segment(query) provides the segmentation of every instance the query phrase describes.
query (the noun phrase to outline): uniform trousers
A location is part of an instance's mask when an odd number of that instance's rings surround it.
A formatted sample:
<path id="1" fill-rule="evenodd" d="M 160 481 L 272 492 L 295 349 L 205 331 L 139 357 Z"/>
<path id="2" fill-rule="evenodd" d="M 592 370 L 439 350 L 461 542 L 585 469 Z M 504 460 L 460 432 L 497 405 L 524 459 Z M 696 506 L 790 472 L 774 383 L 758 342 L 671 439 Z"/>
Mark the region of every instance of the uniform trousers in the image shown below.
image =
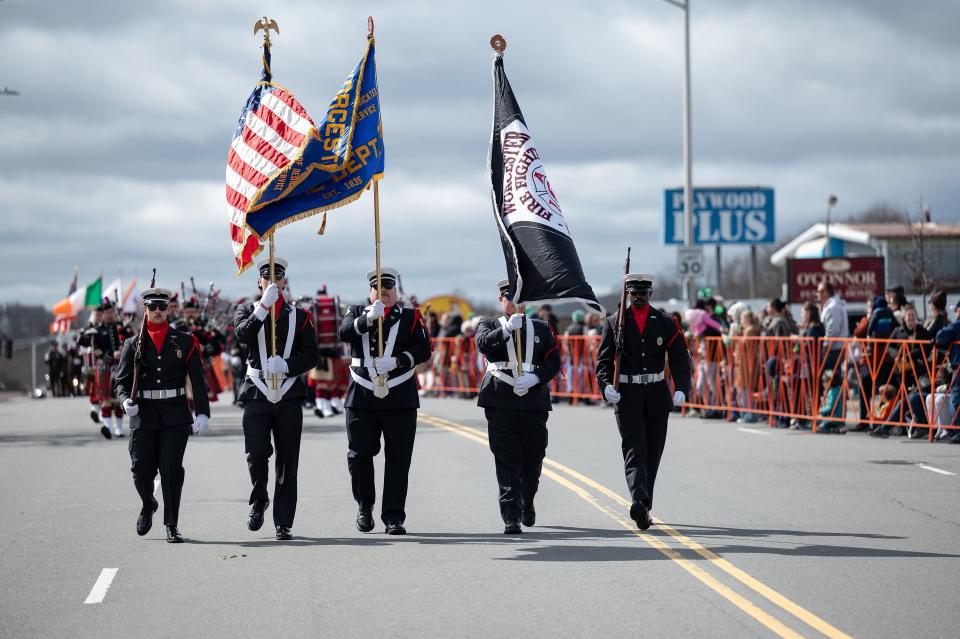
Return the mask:
<path id="1" fill-rule="evenodd" d="M 647 415 L 640 411 L 634 412 L 618 407 L 616 418 L 620 434 L 626 481 L 632 501 L 642 503 L 648 510 L 652 509 L 653 492 L 667 433 L 668 413 L 660 415 Z"/>
<path id="2" fill-rule="evenodd" d="M 361 508 L 372 509 L 376 499 L 376 492 L 373 459 L 380 451 L 382 434 L 385 456 L 383 498 L 381 509 L 381 520 L 385 523 L 403 523 L 405 519 L 405 504 L 408 488 L 408 475 L 416 433 L 417 409 L 367 410 L 347 407 L 345 411 L 348 440 L 347 466 L 351 476 L 353 496 Z"/>
<path id="3" fill-rule="evenodd" d="M 135 486 L 145 508 L 152 509 L 156 503 L 154 496 L 154 480 L 159 470 L 164 506 L 164 524 L 176 526 L 178 522 L 178 515 L 185 472 L 182 463 L 187 441 L 192 429 L 190 424 L 157 428 L 144 428 L 140 426 L 138 417 L 132 417 L 131 422 L 130 440 L 128 446 L 132 464 L 131 469 Z"/>
<path id="4" fill-rule="evenodd" d="M 524 411 L 487 407 L 485 411 L 488 427 L 489 447 L 494 456 L 499 492 L 500 512 L 505 523 L 520 520 L 524 506 L 531 507 L 537 492 L 548 440 L 547 423 L 548 411 Z"/>
<path id="5" fill-rule="evenodd" d="M 245 400 L 242 424 L 244 433 L 247 464 L 253 487 L 248 502 L 268 501 L 269 460 L 274 451 L 271 441 L 271 434 L 276 449 L 275 468 L 275 481 L 273 505 L 273 520 L 275 526 L 293 527 L 297 502 L 297 478 L 303 419 L 302 398 L 297 397 L 273 403 L 262 399 Z"/>

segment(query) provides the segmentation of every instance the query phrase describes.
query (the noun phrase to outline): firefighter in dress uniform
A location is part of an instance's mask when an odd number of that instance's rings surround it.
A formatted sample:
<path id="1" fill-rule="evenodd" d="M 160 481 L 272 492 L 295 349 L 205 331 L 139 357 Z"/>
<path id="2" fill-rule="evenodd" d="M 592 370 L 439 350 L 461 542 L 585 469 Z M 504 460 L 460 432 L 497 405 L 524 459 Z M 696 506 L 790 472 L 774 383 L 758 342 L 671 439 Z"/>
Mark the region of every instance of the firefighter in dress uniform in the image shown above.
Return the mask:
<path id="1" fill-rule="evenodd" d="M 626 481 L 632 500 L 630 516 L 641 530 L 646 530 L 652 523 L 649 513 L 652 508 L 654 486 L 666 438 L 668 417 L 673 408 L 682 404 L 690 392 L 691 370 L 689 352 L 680 325 L 675 318 L 651 307 L 649 302 L 653 287 L 653 276 L 645 274 L 626 274 L 623 281 L 630 301 L 623 324 L 622 349 L 620 354 L 619 391 L 613 387 L 614 364 L 617 356 L 616 335 L 619 314 L 612 315 L 605 320 L 596 369 L 598 382 L 606 400 L 613 404 L 621 437 Z M 672 399 L 664 371 L 665 361 L 669 361 L 669 368 L 676 389 Z"/>
<path id="2" fill-rule="evenodd" d="M 260 300 L 239 305 L 234 316 L 234 337 L 243 347 L 247 355 L 246 376 L 240 390 L 239 400 L 243 402 L 243 425 L 247 463 L 253 488 L 249 500 L 251 507 L 247 522 L 248 528 L 253 531 L 261 529 L 268 504 L 269 460 L 275 449 L 271 445 L 271 434 L 276 451 L 273 519 L 277 539 L 291 540 L 297 501 L 297 478 L 306 386 L 302 376 L 318 362 L 317 341 L 310 315 L 287 302 L 279 292 L 286 286 L 287 260 L 274 258 L 275 281 L 271 282 L 269 260 L 261 260 L 257 266 L 260 276 L 258 284 L 262 292 Z M 268 356 L 272 342 L 270 312 L 276 306 L 276 355 Z"/>
<path id="3" fill-rule="evenodd" d="M 498 282 L 503 317 L 481 320 L 475 338 L 478 351 L 488 360 L 487 369 L 480 387 L 478 406 L 483 407 L 488 424 L 489 447 L 494 455 L 501 515 L 505 525 L 504 534 L 518 534 L 522 532 L 521 525 L 532 527 L 536 520 L 534 500 L 538 488 L 548 437 L 546 424 L 551 406 L 549 383 L 559 371 L 561 364 L 559 344 L 549 323 L 519 314 L 511 298 L 508 280 Z M 515 337 L 520 329 L 521 357 L 519 376 Z"/>
<path id="4" fill-rule="evenodd" d="M 368 533 L 374 526 L 372 512 L 376 499 L 373 458 L 380 452 L 382 434 L 385 451 L 384 481 L 381 515 L 387 534 L 404 535 L 405 505 L 408 486 L 408 474 L 415 437 L 419 399 L 415 375 L 417 364 L 428 360 L 431 353 L 430 343 L 422 317 L 414 309 L 402 308 L 397 302 L 398 271 L 384 267 L 381 271 L 381 295 L 377 298 L 377 278 L 375 269 L 367 273 L 371 304 L 365 307 L 358 305 L 350 307 L 339 328 L 339 339 L 350 346 L 351 354 L 350 380 L 345 407 L 349 451 L 347 458 L 354 497 L 358 504 L 357 529 Z M 382 318 L 383 355 L 379 355 L 378 318 Z"/>
<path id="5" fill-rule="evenodd" d="M 140 365 L 136 396 L 132 396 L 139 336 L 127 339 L 124 343 L 117 375 L 116 390 L 125 412 L 131 417 L 129 450 L 135 487 L 142 501 L 142 508 L 136 524 L 137 534 L 143 536 L 151 529 L 153 515 L 158 506 L 154 493 L 154 480 L 159 470 L 164 506 L 164 521 L 168 543 L 181 543 L 183 538 L 178 529 L 178 515 L 184 478 L 183 457 L 189 435 L 207 433 L 210 411 L 200 358 L 201 348 L 195 337 L 170 325 L 167 320 L 167 312 L 171 291 L 159 287 L 143 290 L 141 296 L 145 309 L 146 334 L 140 347 Z M 194 420 L 186 399 L 186 379 L 192 385 L 196 403 Z"/>

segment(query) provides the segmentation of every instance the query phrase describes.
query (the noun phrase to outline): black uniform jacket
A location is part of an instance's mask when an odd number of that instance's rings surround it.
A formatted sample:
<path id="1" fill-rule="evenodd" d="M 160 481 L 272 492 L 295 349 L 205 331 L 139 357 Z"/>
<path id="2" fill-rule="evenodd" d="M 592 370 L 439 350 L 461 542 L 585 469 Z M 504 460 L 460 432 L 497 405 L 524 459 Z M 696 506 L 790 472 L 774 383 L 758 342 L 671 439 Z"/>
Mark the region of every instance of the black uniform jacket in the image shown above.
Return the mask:
<path id="1" fill-rule="evenodd" d="M 106 360 L 112 363 L 116 353 L 121 349 L 125 340 L 132 336 L 132 331 L 122 323 L 115 322 L 107 324 L 99 324 L 86 330 L 77 341 L 80 346 L 93 346 L 96 360 Z"/>
<path id="2" fill-rule="evenodd" d="M 665 361 L 669 360 L 670 372 L 677 390 L 682 391 L 686 397 L 690 397 L 691 371 L 690 355 L 681 328 L 673 317 L 651 307 L 642 336 L 630 309 L 624 323 L 624 340 L 620 368 L 620 375 L 653 374 L 664 371 Z M 633 413 L 642 412 L 652 415 L 660 415 L 670 412 L 673 407 L 672 397 L 666 380 L 649 384 L 619 383 L 620 401 L 614 410 Z M 606 385 L 613 385 L 615 350 L 615 336 L 618 314 L 608 316 L 604 324 L 602 339 L 598 353 L 596 370 L 601 394 Z"/>
<path id="3" fill-rule="evenodd" d="M 534 354 L 531 362 L 540 381 L 523 396 L 518 396 L 514 391 L 514 387 L 498 378 L 488 371 L 483 378 L 478 398 L 478 406 L 484 407 L 531 411 L 547 411 L 552 410 L 549 383 L 559 371 L 561 364 L 560 349 L 554 333 L 549 324 L 543 321 L 534 319 L 532 323 L 534 331 Z M 505 362 L 509 360 L 507 339 L 497 318 L 481 320 L 474 339 L 478 349 L 488 362 Z M 525 320 L 521 330 L 521 345 L 525 350 L 527 341 L 527 324 Z M 504 370 L 500 372 L 515 378 L 516 371 Z M 526 361 L 526 352 L 522 351 L 523 360 Z"/>
<path id="4" fill-rule="evenodd" d="M 289 358 L 285 359 L 288 369 L 287 376 L 296 378 L 281 401 L 304 398 L 307 394 L 307 388 L 302 375 L 316 366 L 319 360 L 316 336 L 310 315 L 301 309 L 284 304 L 276 319 L 276 353 L 282 357 L 288 333 L 289 315 L 292 311 L 296 313 L 295 321 L 296 331 Z M 260 329 L 264 327 L 266 354 L 269 359 L 271 348 L 271 322 L 269 313 L 262 322 L 254 313 L 257 303 L 249 302 L 239 305 L 234 317 L 234 339 L 242 344 L 247 356 L 248 366 L 263 372 L 265 362 L 261 362 L 258 336 Z M 268 401 L 264 394 L 256 387 L 249 377 L 245 377 L 241 385 L 238 400 L 259 400 Z"/>
<path id="5" fill-rule="evenodd" d="M 211 415 L 199 344 L 191 334 L 180 331 L 170 326 L 159 353 L 148 333 L 144 335 L 138 392 L 144 390 L 184 389 L 188 373 L 192 386 L 196 414 Z M 162 399 L 133 398 L 139 409 L 138 414 L 131 418 L 131 428 L 158 429 L 164 427 L 184 425 L 193 422 L 185 394 L 175 397 Z M 134 358 L 138 336 L 126 340 L 123 345 L 115 386 L 117 397 L 122 401 L 130 398 L 134 376 Z"/>
<path id="6" fill-rule="evenodd" d="M 418 364 L 427 361 L 431 355 L 431 344 L 419 312 L 395 304 L 383 319 L 383 341 L 386 348 L 391 328 L 399 323 L 396 340 L 392 352 L 397 361 L 397 367 L 387 375 L 389 381 L 404 375 Z M 375 397 L 372 390 L 357 382 L 353 376 L 357 375 L 369 382 L 370 375 L 366 366 L 351 366 L 351 374 L 345 406 L 363 410 L 385 410 L 419 408 L 419 399 L 416 375 L 390 388 L 387 397 L 380 399 Z M 350 345 L 351 359 L 378 358 L 378 340 L 377 321 L 368 324 L 364 306 L 355 305 L 350 307 L 339 328 L 338 334 L 341 341 Z M 364 353 L 363 334 L 368 335 L 369 352 Z"/>

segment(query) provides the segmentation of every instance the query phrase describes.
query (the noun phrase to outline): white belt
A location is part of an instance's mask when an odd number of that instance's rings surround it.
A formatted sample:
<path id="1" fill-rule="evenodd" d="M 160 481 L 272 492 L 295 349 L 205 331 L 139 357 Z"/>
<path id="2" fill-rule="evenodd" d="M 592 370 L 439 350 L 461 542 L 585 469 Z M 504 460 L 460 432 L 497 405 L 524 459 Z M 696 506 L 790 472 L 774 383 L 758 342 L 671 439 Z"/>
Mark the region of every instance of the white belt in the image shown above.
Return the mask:
<path id="1" fill-rule="evenodd" d="M 665 375 L 663 371 L 653 374 L 641 374 L 633 375 L 619 374 L 619 381 L 622 383 L 626 383 L 639 384 L 643 385 L 662 381 L 665 379 Z"/>
<path id="2" fill-rule="evenodd" d="M 411 379 L 417 370 L 413 368 L 394 378 L 387 379 L 386 384 L 388 388 L 392 388 Z M 353 380 L 358 384 L 369 390 L 373 390 L 373 382 L 361 376 L 351 367 L 350 373 Z"/>
<path id="3" fill-rule="evenodd" d="M 487 370 L 491 371 L 496 370 L 511 370 L 515 371 L 517 367 L 516 364 L 512 364 L 509 362 L 499 361 L 501 362 L 489 362 L 487 365 Z M 523 363 L 521 366 L 522 372 L 533 372 L 540 368 L 536 365 Z"/>
<path id="4" fill-rule="evenodd" d="M 367 358 L 362 359 L 360 358 L 351 358 L 351 366 L 365 367 L 367 368 L 375 366 L 373 358 Z"/>
<path id="5" fill-rule="evenodd" d="M 265 373 L 261 370 L 248 366 L 246 376 L 257 379 L 264 380 L 272 379 L 273 375 Z M 287 379 L 288 375 L 281 373 L 277 373 L 276 376 L 280 381 Z"/>
<path id="6" fill-rule="evenodd" d="M 158 400 L 173 398 L 185 395 L 185 388 L 181 387 L 182 388 L 155 390 L 143 390 L 139 391 L 140 397 L 145 399 Z"/>

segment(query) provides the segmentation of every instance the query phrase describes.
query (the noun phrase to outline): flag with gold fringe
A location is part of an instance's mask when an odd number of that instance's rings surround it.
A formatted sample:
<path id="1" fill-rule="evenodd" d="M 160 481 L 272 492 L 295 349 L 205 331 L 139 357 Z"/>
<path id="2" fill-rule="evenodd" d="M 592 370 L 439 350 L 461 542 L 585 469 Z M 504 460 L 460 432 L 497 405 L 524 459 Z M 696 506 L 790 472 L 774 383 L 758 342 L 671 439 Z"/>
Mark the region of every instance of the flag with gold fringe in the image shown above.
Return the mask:
<path id="1" fill-rule="evenodd" d="M 384 153 L 376 72 L 374 38 L 370 37 L 361 59 L 335 95 L 322 121 L 317 126 L 289 89 L 272 82 L 269 47 L 264 48 L 264 71 L 241 113 L 229 151 L 226 172 L 226 195 L 232 245 L 239 274 L 252 265 L 256 255 L 262 251 L 261 242 L 282 226 L 318 213 L 325 213 L 319 232 L 323 233 L 326 223 L 325 211 L 345 205 L 358 198 L 371 182 L 382 177 L 384 169 Z"/>

